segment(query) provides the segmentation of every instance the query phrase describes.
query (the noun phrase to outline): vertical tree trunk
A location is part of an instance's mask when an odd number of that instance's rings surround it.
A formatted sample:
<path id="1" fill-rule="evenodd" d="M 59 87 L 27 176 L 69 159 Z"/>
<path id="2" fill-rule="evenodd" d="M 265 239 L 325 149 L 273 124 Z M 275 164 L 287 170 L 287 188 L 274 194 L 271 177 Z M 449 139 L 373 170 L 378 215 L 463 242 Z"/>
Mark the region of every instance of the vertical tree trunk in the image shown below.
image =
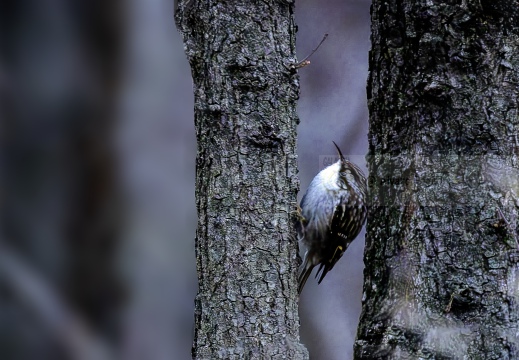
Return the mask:
<path id="1" fill-rule="evenodd" d="M 296 272 L 297 268 L 297 245 L 292 223 L 298 187 L 295 149 L 297 117 L 295 109 L 298 92 L 298 78 L 289 65 L 295 58 L 295 26 L 293 16 L 293 3 L 289 1 L 190 1 L 180 2 L 177 14 L 177 23 L 184 38 L 186 52 L 192 69 L 195 99 L 195 122 L 198 144 L 196 175 L 196 199 L 199 219 L 196 237 L 196 252 L 199 288 L 195 303 L 195 337 L 192 356 L 197 359 L 226 359 L 239 358 L 254 359 L 279 358 L 304 359 L 308 357 L 306 350 L 299 344 Z"/>
<path id="2" fill-rule="evenodd" d="M 462 359 L 515 359 L 519 357 L 519 287 L 517 225 L 519 189 L 519 117 L 518 108 L 519 60 L 519 9 L 516 1 L 448 1 L 374 0 L 372 7 L 372 45 L 368 93 L 370 115 L 369 150 L 371 205 L 365 254 L 365 277 L 363 307 L 355 348 L 355 359 Z"/>
<path id="3" fill-rule="evenodd" d="M 120 232 L 118 187 L 113 147 L 113 131 L 118 90 L 121 49 L 122 9 L 120 0 L 102 1 L 87 1 L 45 0 L 39 1 L 11 0 L 0 3 L 0 37 L 2 41 L 0 75 L 0 241 L 10 244 L 22 258 L 34 267 L 51 288 L 60 289 L 60 294 L 98 331 L 116 337 L 124 285 L 116 272 L 116 254 Z M 0 353 L 20 358 L 59 358 L 59 351 L 51 348 L 52 324 L 40 324 L 16 297 L 4 296 L 16 292 L 2 282 L 0 294 L 0 318 L 7 320 L 0 322 Z M 46 301 L 39 298 L 30 298 L 36 309 Z"/>

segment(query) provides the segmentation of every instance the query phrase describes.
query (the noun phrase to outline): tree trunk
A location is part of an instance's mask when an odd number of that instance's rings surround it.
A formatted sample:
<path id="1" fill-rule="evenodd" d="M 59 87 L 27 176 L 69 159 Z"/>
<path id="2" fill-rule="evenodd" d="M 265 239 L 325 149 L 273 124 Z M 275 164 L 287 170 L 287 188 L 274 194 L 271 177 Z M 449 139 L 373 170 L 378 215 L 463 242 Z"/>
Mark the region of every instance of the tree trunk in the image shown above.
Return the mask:
<path id="1" fill-rule="evenodd" d="M 367 226 L 363 307 L 355 348 L 355 359 L 462 359 L 518 359 L 519 291 L 517 216 L 519 203 L 519 126 L 518 103 L 519 65 L 519 9 L 513 0 L 471 2 L 394 0 L 389 2 L 374 0 L 372 7 L 372 45 L 368 93 L 370 115 L 369 158 L 370 213 Z"/>
<path id="2" fill-rule="evenodd" d="M 0 80 L 0 242 L 8 244 L 20 258 L 36 271 L 46 285 L 59 291 L 57 298 L 61 297 L 97 331 L 113 338 L 117 337 L 125 289 L 116 269 L 120 230 L 120 201 L 113 145 L 113 130 L 116 125 L 115 112 L 118 95 L 123 15 L 121 0 L 91 1 L 44 0 L 40 1 L 11 0 L 0 3 L 0 31 L 2 42 Z M 0 353 L 16 358 L 60 358 L 61 351 L 52 346 L 51 339 L 63 343 L 69 337 L 60 337 L 52 330 L 54 323 L 42 322 L 25 308 L 26 304 L 18 299 L 20 292 L 12 282 L 3 280 L 0 287 Z M 44 298 L 31 297 L 29 303 L 36 309 L 50 308 Z M 61 324 L 66 319 L 52 319 Z"/>
<path id="3" fill-rule="evenodd" d="M 298 184 L 296 161 L 296 127 L 298 120 L 295 109 L 298 92 L 298 78 L 291 66 L 295 59 L 295 26 L 293 16 L 293 3 L 289 1 L 203 1 L 189 0 L 180 3 L 177 13 L 177 24 L 184 38 L 186 52 L 192 69 L 195 99 L 195 122 L 198 145 L 196 173 L 196 199 L 198 214 L 198 225 L 195 243 L 199 288 L 195 301 L 195 335 L 192 356 L 197 359 L 276 359 L 281 358 L 308 359 L 307 351 L 299 343 L 299 329 L 296 276 L 297 264 L 297 245 L 293 226 Z"/>

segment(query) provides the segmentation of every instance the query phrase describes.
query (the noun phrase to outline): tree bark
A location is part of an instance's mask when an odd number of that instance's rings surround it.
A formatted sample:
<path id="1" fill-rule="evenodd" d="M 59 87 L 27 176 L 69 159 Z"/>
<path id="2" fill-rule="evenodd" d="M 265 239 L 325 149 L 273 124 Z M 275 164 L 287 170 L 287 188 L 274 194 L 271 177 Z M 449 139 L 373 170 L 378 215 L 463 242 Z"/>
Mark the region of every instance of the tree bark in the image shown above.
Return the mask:
<path id="1" fill-rule="evenodd" d="M 519 357 L 519 290 L 517 217 L 519 208 L 519 117 L 518 113 L 519 55 L 519 10 L 516 1 L 448 1 L 374 0 L 372 6 L 372 45 L 368 86 L 368 102 L 370 112 L 369 157 L 370 214 L 367 225 L 363 306 L 355 347 L 355 359 L 515 359 Z"/>
<path id="2" fill-rule="evenodd" d="M 192 356 L 197 359 L 281 359 L 308 359 L 307 351 L 299 342 L 299 329 L 296 276 L 297 266 L 297 243 L 293 227 L 297 191 L 299 186 L 296 163 L 296 128 L 298 121 L 295 109 L 298 93 L 298 77 L 292 65 L 295 60 L 295 28 L 292 1 L 203 1 L 190 0 L 179 3 L 176 20 L 184 39 L 186 53 L 192 69 L 195 99 L 195 122 L 198 145 L 196 172 L 196 199 L 198 214 L 198 225 L 195 243 L 199 288 L 195 301 L 195 335 Z"/>

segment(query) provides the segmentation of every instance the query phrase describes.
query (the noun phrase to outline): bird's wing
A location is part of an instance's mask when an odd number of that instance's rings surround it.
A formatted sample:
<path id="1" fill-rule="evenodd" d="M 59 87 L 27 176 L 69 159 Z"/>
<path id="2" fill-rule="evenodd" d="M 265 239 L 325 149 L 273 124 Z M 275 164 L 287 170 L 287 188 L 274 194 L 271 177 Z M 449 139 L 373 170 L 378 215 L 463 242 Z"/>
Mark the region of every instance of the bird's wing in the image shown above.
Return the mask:
<path id="1" fill-rule="evenodd" d="M 320 266 L 316 274 L 319 284 L 323 280 L 327 273 L 331 270 L 347 249 L 351 242 L 358 234 L 360 230 L 355 216 L 357 209 L 353 206 L 346 205 L 352 202 L 346 202 L 341 199 L 340 203 L 335 208 L 329 230 L 327 252 L 323 256 Z"/>

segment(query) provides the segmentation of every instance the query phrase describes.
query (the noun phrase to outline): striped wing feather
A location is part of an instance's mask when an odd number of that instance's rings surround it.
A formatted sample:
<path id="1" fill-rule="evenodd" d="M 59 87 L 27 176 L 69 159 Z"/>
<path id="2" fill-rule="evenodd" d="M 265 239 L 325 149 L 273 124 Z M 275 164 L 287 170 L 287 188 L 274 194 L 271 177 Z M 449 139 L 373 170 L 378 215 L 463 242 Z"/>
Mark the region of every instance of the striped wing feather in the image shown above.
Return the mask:
<path id="1" fill-rule="evenodd" d="M 336 206 L 334 212 L 331 223 L 328 241 L 329 241 L 330 246 L 327 247 L 328 251 L 323 254 L 323 258 L 316 275 L 319 284 L 342 256 L 350 244 L 355 238 L 360 230 L 357 211 L 359 210 L 355 207 L 349 206 L 343 203 Z"/>

